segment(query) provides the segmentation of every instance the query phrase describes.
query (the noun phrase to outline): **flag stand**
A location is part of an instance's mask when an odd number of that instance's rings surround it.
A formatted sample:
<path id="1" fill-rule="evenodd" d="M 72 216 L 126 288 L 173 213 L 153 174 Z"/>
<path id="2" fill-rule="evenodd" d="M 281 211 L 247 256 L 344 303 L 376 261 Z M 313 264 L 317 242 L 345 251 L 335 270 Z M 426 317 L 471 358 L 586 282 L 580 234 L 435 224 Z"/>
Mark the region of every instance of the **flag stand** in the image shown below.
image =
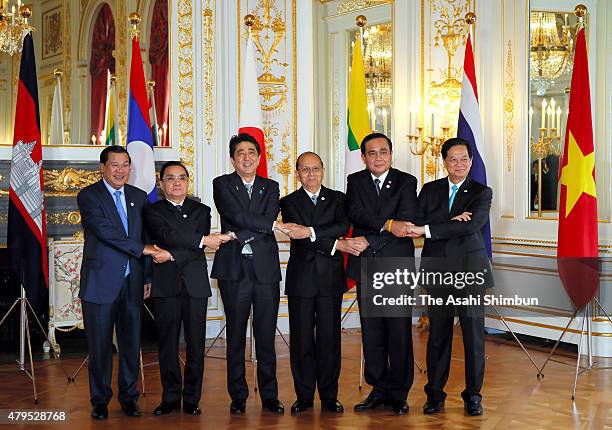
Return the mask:
<path id="1" fill-rule="evenodd" d="M 607 370 L 612 369 L 612 366 L 596 367 L 594 365 L 592 349 L 592 308 L 598 308 L 606 317 L 608 321 L 612 324 L 612 319 L 595 296 L 585 307 L 582 316 L 582 322 L 578 347 L 578 352 L 575 369 L 575 374 L 571 398 L 573 401 L 576 397 L 577 382 L 579 375 L 585 372 L 593 370 Z M 549 361 L 556 361 L 551 358 L 569 327 L 579 313 L 577 309 L 571 317 L 546 359 L 539 371 L 537 376 L 540 380 L 545 376 L 542 372 Z M 585 334 L 585 324 L 586 326 L 586 343 L 587 351 L 586 356 L 589 363 L 585 366 L 581 366 L 582 350 L 582 341 Z M 568 363 L 557 361 L 562 364 L 571 365 Z"/>
<path id="2" fill-rule="evenodd" d="M 17 361 L 20 370 L 23 371 L 32 382 L 33 395 L 35 404 L 38 404 L 38 395 L 31 344 L 31 337 L 29 323 L 27 316 L 28 309 L 34 317 L 41 331 L 50 345 L 56 359 L 60 356 L 50 341 L 30 303 L 26 296 L 25 289 L 21 285 L 21 295 L 15 301 L 0 321 L 0 327 L 19 303 L 20 315 L 20 330 L 19 357 Z M 29 371 L 26 367 L 25 357 L 26 340 L 29 358 Z M 60 366 L 65 374 L 67 375 L 66 371 L 60 362 Z"/>

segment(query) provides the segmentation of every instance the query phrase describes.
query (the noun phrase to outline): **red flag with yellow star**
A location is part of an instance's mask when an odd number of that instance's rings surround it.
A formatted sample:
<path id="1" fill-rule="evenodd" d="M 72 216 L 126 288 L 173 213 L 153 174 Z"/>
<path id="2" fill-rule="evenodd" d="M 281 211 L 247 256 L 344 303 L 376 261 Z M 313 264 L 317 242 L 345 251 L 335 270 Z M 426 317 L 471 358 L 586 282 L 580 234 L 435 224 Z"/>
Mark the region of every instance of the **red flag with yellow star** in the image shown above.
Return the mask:
<path id="1" fill-rule="evenodd" d="M 578 309 L 583 307 L 597 294 L 599 283 L 597 205 L 595 175 L 595 159 L 592 124 L 588 63 L 584 27 L 577 34 L 569 104 L 569 112 L 565 137 L 564 153 L 562 158 L 560 179 L 561 183 L 558 234 L 558 251 L 557 256 L 559 275 L 570 298 Z"/>

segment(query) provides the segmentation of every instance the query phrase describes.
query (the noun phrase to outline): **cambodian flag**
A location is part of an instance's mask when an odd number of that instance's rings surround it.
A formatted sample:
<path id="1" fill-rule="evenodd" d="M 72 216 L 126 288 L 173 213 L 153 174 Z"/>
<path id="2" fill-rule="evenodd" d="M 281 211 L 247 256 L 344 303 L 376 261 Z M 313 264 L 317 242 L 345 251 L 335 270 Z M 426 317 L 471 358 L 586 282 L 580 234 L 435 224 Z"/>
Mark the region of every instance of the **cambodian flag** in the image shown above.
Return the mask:
<path id="1" fill-rule="evenodd" d="M 144 72 L 138 38 L 133 36 L 132 43 L 132 53 L 130 77 L 130 85 L 128 107 L 127 142 L 127 149 L 131 158 L 131 169 L 128 183 L 141 189 L 149 195 L 149 201 L 153 202 L 157 200 L 155 185 L 156 181 L 153 148 L 153 143 L 149 115 L 149 103 L 146 91 Z"/>
<path id="2" fill-rule="evenodd" d="M 480 116 L 473 50 L 472 51 L 471 35 L 468 35 L 465 52 L 464 63 L 464 70 L 462 82 L 462 90 L 457 133 L 457 137 L 464 139 L 469 143 L 472 151 L 473 159 L 470 175 L 472 179 L 487 186 L 486 169 L 483 157 L 484 152 L 483 147 L 482 129 Z M 489 258 L 493 257 L 492 256 L 490 224 L 488 221 L 482 231 Z"/>

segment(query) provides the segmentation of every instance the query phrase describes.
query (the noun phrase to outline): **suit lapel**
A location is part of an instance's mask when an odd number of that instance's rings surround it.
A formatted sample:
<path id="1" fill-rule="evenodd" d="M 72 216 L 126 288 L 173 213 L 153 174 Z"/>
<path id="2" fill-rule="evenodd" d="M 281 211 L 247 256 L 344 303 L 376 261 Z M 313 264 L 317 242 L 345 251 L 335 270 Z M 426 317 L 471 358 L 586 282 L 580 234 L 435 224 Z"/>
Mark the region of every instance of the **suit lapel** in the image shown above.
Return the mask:
<path id="1" fill-rule="evenodd" d="M 135 220 L 136 215 L 135 206 L 132 197 L 133 197 L 132 192 L 126 185 L 124 188 L 127 212 L 128 222 L 128 237 L 133 233 L 133 224 Z"/>
<path id="2" fill-rule="evenodd" d="M 366 173 L 363 176 L 363 185 L 362 189 L 364 189 L 368 200 L 373 205 L 377 207 L 378 203 L 379 197 L 376 191 L 376 186 L 372 178 L 372 175 L 367 169 L 363 171 Z"/>
<path id="3" fill-rule="evenodd" d="M 248 209 L 250 204 L 248 193 L 240 176 L 235 172 L 230 175 L 231 186 L 232 190 L 236 194 L 237 198 L 245 209 Z"/>
<path id="4" fill-rule="evenodd" d="M 313 207 L 312 220 L 313 224 L 314 222 L 320 214 L 322 214 L 328 205 L 329 201 L 329 192 L 325 187 L 321 186 L 320 192 L 319 192 L 316 205 L 313 205 L 311 200 L 311 204 Z"/>
<path id="5" fill-rule="evenodd" d="M 121 227 L 121 230 L 124 231 L 123 224 L 121 221 L 114 199 L 114 197 L 110 194 L 103 181 L 101 180 L 98 184 L 98 190 L 102 203 L 107 206 L 108 211 L 111 215 L 112 220 L 114 221 L 117 226 Z M 129 230 L 129 213 L 128 215 L 128 232 Z M 128 201 L 126 194 L 126 202 Z"/>
<path id="6" fill-rule="evenodd" d="M 260 176 L 255 176 L 255 179 L 253 185 L 250 201 L 249 209 L 257 210 L 256 209 L 263 197 L 265 190 L 265 182 Z M 248 192 L 247 195 L 248 198 Z"/>
<path id="7" fill-rule="evenodd" d="M 312 222 L 313 218 L 314 218 L 314 214 L 316 207 L 312 202 L 312 201 L 303 187 L 298 190 L 297 196 L 298 202 L 299 207 L 303 210 L 303 222 L 305 223 L 309 221 Z"/>
<path id="8" fill-rule="evenodd" d="M 449 213 L 449 219 L 461 213 L 466 201 L 468 201 L 471 196 L 471 185 L 472 181 L 469 175 L 458 190 Z M 448 187 L 447 190 L 448 193 Z"/>
<path id="9" fill-rule="evenodd" d="M 395 182 L 395 176 L 396 178 L 395 170 L 393 168 L 389 169 L 389 170 L 385 180 L 381 185 L 381 190 L 378 196 L 378 201 L 377 206 L 378 210 L 382 204 L 391 193 L 393 193 L 396 185 Z"/>

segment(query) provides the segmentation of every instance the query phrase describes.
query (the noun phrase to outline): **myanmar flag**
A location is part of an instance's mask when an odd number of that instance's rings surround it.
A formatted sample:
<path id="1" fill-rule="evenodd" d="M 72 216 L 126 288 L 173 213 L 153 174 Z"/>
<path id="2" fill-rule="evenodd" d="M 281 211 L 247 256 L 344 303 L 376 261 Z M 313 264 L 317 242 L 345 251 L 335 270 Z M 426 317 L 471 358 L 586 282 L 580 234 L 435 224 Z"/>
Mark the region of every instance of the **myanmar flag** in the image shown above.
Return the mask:
<path id="1" fill-rule="evenodd" d="M 115 85 L 112 83 L 110 69 L 107 72 L 107 93 L 105 123 L 104 127 L 105 145 L 121 145 L 120 139 L 118 139 L 116 115 L 115 102 Z"/>
<path id="2" fill-rule="evenodd" d="M 362 169 L 363 165 L 361 158 L 360 145 L 364 137 L 371 133 L 369 116 L 367 108 L 367 102 L 365 76 L 360 37 L 357 37 L 354 45 L 352 61 L 349 79 L 349 89 L 347 119 L 348 129 L 348 136 L 345 160 L 345 178 L 350 174 Z"/>
<path id="3" fill-rule="evenodd" d="M 560 197 L 557 258 L 559 274 L 565 288 L 574 305 L 579 309 L 585 306 L 597 293 L 599 285 L 597 206 L 595 173 L 595 159 L 593 139 L 588 63 L 584 28 L 580 28 L 577 35 L 569 104 L 569 112 L 565 137 L 564 151 L 560 169 Z"/>

